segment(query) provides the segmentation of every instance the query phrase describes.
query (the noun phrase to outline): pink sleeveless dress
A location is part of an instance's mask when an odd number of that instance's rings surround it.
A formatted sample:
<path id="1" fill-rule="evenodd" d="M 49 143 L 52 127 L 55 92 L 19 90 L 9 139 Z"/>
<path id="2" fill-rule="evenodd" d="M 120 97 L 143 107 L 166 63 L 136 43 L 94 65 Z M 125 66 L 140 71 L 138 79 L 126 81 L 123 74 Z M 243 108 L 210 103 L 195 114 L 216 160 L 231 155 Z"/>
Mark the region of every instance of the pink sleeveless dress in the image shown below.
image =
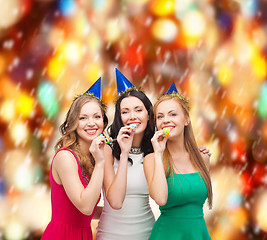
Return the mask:
<path id="1" fill-rule="evenodd" d="M 52 218 L 50 222 L 46 228 L 42 236 L 41 240 L 93 240 L 91 226 L 91 222 L 96 206 L 95 207 L 93 213 L 89 216 L 82 213 L 77 209 L 69 199 L 65 191 L 63 186 L 56 183 L 53 177 L 52 172 L 52 163 L 51 165 L 50 174 L 51 194 Z M 78 166 L 78 172 L 80 180 L 85 188 L 87 184 L 83 177 L 82 171 L 80 165 L 76 156 L 73 152 L 68 149 L 62 149 L 58 151 L 67 150 L 71 152 L 75 158 L 77 162 Z M 53 156 L 55 157 L 57 153 Z"/>

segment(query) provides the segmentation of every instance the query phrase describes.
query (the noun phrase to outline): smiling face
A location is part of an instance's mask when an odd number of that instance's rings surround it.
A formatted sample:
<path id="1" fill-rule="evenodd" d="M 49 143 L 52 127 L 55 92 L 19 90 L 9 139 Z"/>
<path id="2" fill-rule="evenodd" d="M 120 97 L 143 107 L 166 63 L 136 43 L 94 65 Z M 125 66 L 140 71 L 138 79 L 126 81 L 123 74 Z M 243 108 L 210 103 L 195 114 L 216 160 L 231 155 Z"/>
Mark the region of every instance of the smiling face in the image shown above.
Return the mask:
<path id="1" fill-rule="evenodd" d="M 120 107 L 121 119 L 124 126 L 132 124 L 136 124 L 136 129 L 135 134 L 145 133 L 144 132 L 147 126 L 147 124 L 149 117 L 148 112 L 145 107 L 143 103 L 139 98 L 132 96 L 128 96 L 121 101 Z"/>
<path id="2" fill-rule="evenodd" d="M 168 138 L 172 138 L 173 137 L 183 135 L 185 126 L 188 125 L 189 120 L 184 111 L 182 107 L 178 102 L 173 99 L 168 99 L 170 100 L 165 100 L 158 104 L 157 108 L 155 110 L 156 125 L 158 130 L 160 130 L 164 128 L 170 128 L 170 133 Z"/>
<path id="3" fill-rule="evenodd" d="M 104 126 L 104 122 L 103 117 L 100 106 L 99 105 L 96 101 L 92 100 L 87 102 L 82 106 L 79 116 L 78 125 L 76 131 L 79 137 L 79 143 L 84 142 L 90 142 L 101 133 L 103 132 Z"/>

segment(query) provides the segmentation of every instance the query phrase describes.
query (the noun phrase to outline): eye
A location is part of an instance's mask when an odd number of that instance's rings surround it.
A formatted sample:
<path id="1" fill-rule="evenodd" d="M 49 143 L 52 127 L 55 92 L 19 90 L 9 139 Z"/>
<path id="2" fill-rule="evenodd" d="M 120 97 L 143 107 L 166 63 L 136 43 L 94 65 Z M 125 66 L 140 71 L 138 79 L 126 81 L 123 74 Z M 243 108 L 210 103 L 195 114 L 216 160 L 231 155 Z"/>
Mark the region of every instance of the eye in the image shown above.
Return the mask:
<path id="1" fill-rule="evenodd" d="M 96 115 L 95 118 L 99 119 L 103 116 L 98 115 Z"/>
<path id="2" fill-rule="evenodd" d="M 142 112 L 144 110 L 141 109 L 137 109 L 137 112 Z"/>
<path id="3" fill-rule="evenodd" d="M 177 114 L 176 113 L 172 113 L 171 116 L 177 116 Z"/>
<path id="4" fill-rule="evenodd" d="M 157 119 L 163 118 L 163 116 L 159 115 L 161 116 L 157 116 Z"/>
<path id="5" fill-rule="evenodd" d="M 78 119 L 82 120 L 86 118 L 85 117 L 81 117 Z"/>
<path id="6" fill-rule="evenodd" d="M 121 114 L 127 114 L 129 112 L 126 111 L 122 111 Z"/>

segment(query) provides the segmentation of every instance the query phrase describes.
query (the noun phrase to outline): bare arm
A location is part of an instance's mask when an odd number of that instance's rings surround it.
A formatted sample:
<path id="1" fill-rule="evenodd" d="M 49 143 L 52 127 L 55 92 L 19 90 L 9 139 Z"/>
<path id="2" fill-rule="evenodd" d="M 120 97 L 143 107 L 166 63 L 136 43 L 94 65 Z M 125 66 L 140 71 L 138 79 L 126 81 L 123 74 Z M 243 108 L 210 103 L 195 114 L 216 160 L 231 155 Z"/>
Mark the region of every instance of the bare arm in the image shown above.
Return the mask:
<path id="1" fill-rule="evenodd" d="M 115 209 L 119 209 L 121 208 L 126 194 L 127 180 L 127 175 L 128 155 L 127 158 L 122 156 L 121 157 L 117 171 L 116 175 L 113 167 L 114 158 L 112 154 L 112 150 L 111 149 L 106 152 L 105 151 L 106 160 L 105 164 L 104 181 L 104 186 L 106 197 L 111 207 Z"/>
<path id="2" fill-rule="evenodd" d="M 144 170 L 145 174 L 148 184 L 149 193 L 152 199 L 154 199 L 157 204 L 161 206 L 165 205 L 168 197 L 168 188 L 163 163 L 163 152 L 166 146 L 166 138 L 161 139 L 163 134 L 162 131 L 157 131 L 152 139 L 151 139 L 153 146 L 155 152 L 150 154 L 145 157 L 144 162 Z"/>
<path id="3" fill-rule="evenodd" d="M 125 198 L 127 186 L 127 174 L 128 160 L 128 156 L 131 146 L 133 138 L 133 132 L 131 131 L 129 126 L 124 126 L 126 127 L 122 127 L 118 135 L 117 140 L 120 144 L 121 152 L 119 164 L 116 174 L 115 174 L 113 166 L 114 158 L 112 154 L 112 150 L 105 148 L 105 153 L 106 161 L 105 166 L 104 183 L 104 187 L 107 199 L 112 208 L 117 209 L 121 209 L 122 205 Z M 131 134 L 129 135 L 125 133 Z"/>
<path id="4" fill-rule="evenodd" d="M 167 200 L 168 194 L 168 190 L 166 178 L 162 161 L 162 156 L 159 154 L 150 153 L 152 154 L 147 155 L 144 160 L 144 170 L 148 185 L 149 193 L 151 197 L 157 204 L 161 206 L 165 205 Z"/>
<path id="5" fill-rule="evenodd" d="M 69 198 L 78 210 L 84 214 L 89 215 L 92 213 L 95 206 L 99 198 L 103 179 L 104 163 L 96 164 L 89 183 L 85 189 L 82 184 L 79 177 L 78 170 L 78 166 L 74 156 L 70 152 L 62 150 L 58 153 L 53 162 L 53 166 L 52 166 L 58 175 L 66 193 Z"/>
<path id="6" fill-rule="evenodd" d="M 56 156 L 53 162 L 52 170 L 53 176 L 56 175 L 60 182 L 62 184 L 67 195 L 71 201 L 80 212 L 87 215 L 91 215 L 97 202 L 99 198 L 103 182 L 104 170 L 104 136 L 99 136 L 95 139 L 94 139 L 90 147 L 90 151 L 93 155 L 96 163 L 89 183 L 85 189 L 82 184 L 79 177 L 78 170 L 78 166 L 75 157 L 69 151 L 65 150 L 60 151 Z"/>

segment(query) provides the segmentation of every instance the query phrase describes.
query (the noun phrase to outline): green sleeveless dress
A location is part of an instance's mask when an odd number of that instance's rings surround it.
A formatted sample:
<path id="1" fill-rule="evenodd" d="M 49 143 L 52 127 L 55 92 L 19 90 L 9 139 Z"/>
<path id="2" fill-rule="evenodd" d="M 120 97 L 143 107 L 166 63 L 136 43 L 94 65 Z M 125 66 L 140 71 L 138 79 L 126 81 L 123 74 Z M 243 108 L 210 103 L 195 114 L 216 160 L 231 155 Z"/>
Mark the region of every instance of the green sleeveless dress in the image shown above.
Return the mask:
<path id="1" fill-rule="evenodd" d="M 154 225 L 149 240 L 211 240 L 203 215 L 203 205 L 208 195 L 206 186 L 204 180 L 198 172 L 186 174 L 176 174 L 174 172 L 167 177 L 168 191 L 168 198 L 165 205 L 159 207 L 161 212 L 160 216 Z"/>

